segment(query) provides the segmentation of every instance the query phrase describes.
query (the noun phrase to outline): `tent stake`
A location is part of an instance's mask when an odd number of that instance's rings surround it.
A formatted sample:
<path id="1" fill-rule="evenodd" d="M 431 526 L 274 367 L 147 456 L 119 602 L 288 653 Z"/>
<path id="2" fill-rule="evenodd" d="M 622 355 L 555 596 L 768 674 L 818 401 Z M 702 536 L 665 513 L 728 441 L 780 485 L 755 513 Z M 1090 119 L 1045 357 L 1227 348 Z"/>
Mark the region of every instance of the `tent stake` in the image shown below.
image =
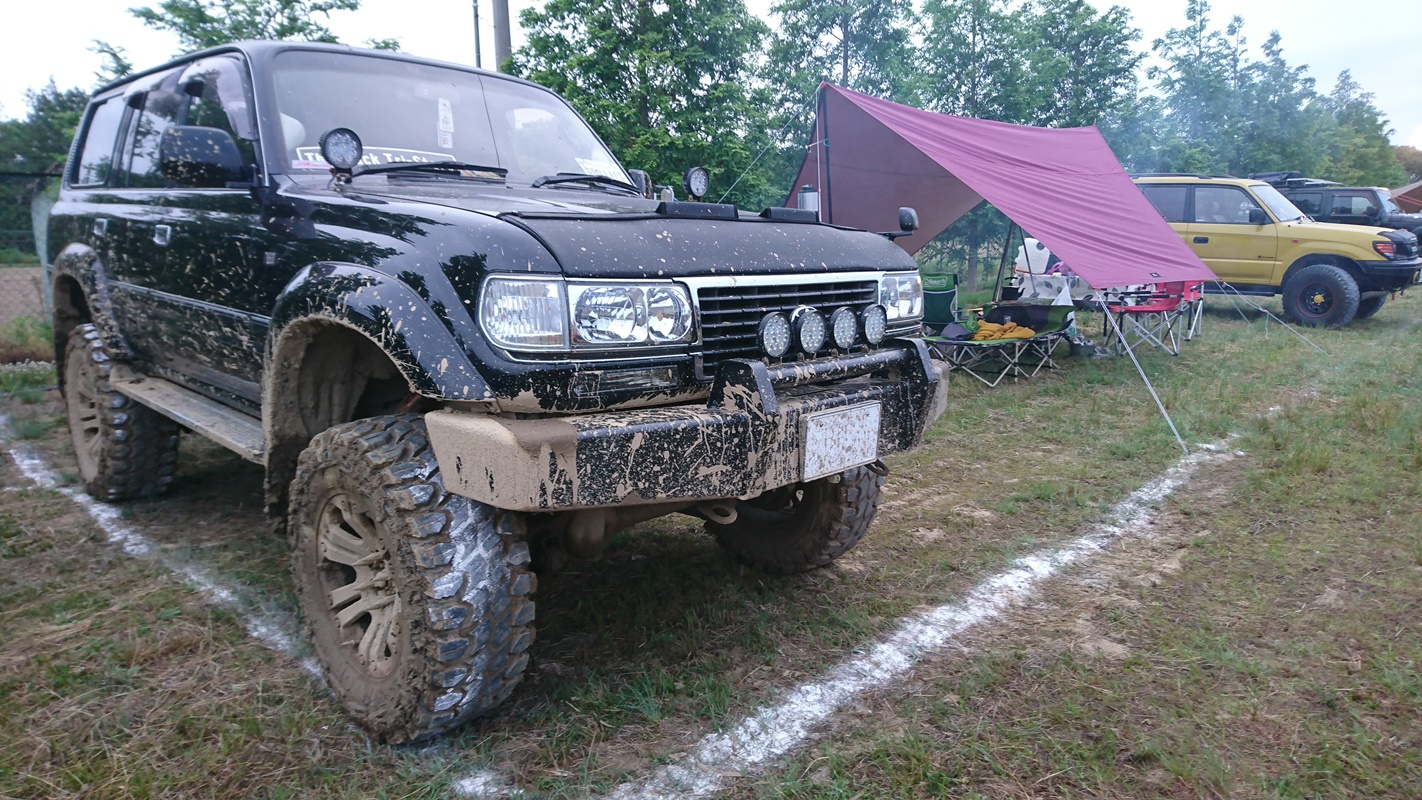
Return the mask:
<path id="1" fill-rule="evenodd" d="M 1166 421 L 1184 454 L 1188 456 L 1190 452 L 1172 419 L 1159 397 L 1142 366 L 1135 356 L 1132 348 L 1128 345 L 1116 320 L 1110 311 L 1104 299 L 1104 290 L 1098 300 L 1105 315 L 1110 322 L 1121 344 L 1137 369 L 1160 412 Z"/>

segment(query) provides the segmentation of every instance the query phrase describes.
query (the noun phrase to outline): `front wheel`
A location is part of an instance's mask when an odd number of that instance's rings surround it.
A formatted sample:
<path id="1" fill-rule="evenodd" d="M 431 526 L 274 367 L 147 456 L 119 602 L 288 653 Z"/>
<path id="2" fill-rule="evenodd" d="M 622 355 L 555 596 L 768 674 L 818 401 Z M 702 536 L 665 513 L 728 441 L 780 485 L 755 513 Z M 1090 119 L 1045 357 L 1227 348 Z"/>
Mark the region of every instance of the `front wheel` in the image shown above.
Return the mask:
<path id="1" fill-rule="evenodd" d="M 773 490 L 755 498 L 737 503 L 737 518 L 729 524 L 707 523 L 706 528 L 732 557 L 745 564 L 779 574 L 795 574 L 826 565 L 853 548 L 864 536 L 873 520 L 881 494 L 883 476 L 867 467 L 857 467 L 832 477 Z"/>
<path id="2" fill-rule="evenodd" d="M 293 573 L 300 610 L 334 692 L 357 722 L 385 741 L 401 744 L 445 732 L 506 700 L 520 680 L 533 638 L 535 576 L 530 571 L 522 518 L 446 491 L 420 416 L 389 416 L 347 423 L 320 433 L 303 453 L 290 492 L 290 527 L 293 539 Z"/>
<path id="3" fill-rule="evenodd" d="M 1353 277 L 1341 267 L 1331 264 L 1312 264 L 1298 270 L 1284 283 L 1282 302 L 1285 315 L 1291 322 L 1310 327 L 1340 328 L 1352 322 L 1359 310 L 1359 288 Z"/>

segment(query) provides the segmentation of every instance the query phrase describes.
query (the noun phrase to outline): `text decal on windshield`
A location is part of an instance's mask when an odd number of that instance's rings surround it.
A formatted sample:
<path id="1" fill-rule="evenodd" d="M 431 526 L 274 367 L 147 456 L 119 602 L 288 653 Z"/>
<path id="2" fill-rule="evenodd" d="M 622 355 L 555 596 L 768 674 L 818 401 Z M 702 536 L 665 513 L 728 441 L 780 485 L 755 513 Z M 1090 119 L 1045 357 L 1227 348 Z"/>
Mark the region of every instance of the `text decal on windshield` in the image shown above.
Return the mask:
<path id="1" fill-rule="evenodd" d="M 372 146 L 366 146 L 360 164 L 367 167 L 398 163 L 435 163 L 455 160 L 454 156 L 450 154 L 399 148 Z M 291 162 L 292 169 L 329 169 L 330 165 L 322 158 L 318 147 L 299 147 L 295 149 L 298 157 Z"/>

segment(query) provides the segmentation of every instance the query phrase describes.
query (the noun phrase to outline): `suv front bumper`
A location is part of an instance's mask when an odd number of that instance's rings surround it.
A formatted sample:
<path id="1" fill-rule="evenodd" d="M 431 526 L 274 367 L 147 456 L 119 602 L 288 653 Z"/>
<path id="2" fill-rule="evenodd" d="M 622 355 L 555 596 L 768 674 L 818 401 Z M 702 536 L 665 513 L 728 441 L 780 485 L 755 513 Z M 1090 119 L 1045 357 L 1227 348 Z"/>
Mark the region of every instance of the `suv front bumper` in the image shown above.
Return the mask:
<path id="1" fill-rule="evenodd" d="M 905 339 L 873 353 L 772 366 L 752 360 L 731 360 L 720 364 L 707 405 L 683 405 L 550 418 L 521 420 L 447 409 L 426 414 L 427 429 L 448 490 L 500 509 L 531 512 L 747 497 L 801 481 L 804 458 L 804 419 L 812 413 L 872 402 L 880 403 L 879 455 L 911 449 L 946 406 L 946 369 L 932 361 L 922 340 Z"/>
<path id="2" fill-rule="evenodd" d="M 1361 273 L 1360 288 L 1364 291 L 1392 291 L 1410 286 L 1419 282 L 1419 269 L 1422 269 L 1422 258 L 1414 258 L 1403 261 L 1357 261 Z"/>

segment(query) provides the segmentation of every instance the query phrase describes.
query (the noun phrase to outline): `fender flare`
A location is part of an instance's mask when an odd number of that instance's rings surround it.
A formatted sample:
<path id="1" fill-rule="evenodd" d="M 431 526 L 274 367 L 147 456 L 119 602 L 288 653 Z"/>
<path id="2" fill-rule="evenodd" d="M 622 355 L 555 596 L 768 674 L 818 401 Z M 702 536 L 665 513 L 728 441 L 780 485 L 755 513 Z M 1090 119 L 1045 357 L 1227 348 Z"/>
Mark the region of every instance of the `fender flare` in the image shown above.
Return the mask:
<path id="1" fill-rule="evenodd" d="M 63 248 L 53 261 L 49 278 L 51 291 L 57 289 L 62 280 L 71 280 L 79 286 L 92 323 L 100 335 L 105 347 L 112 356 L 122 359 L 133 359 L 134 352 L 122 334 L 113 314 L 109 288 L 109 277 L 103 261 L 94 249 L 82 243 L 70 243 Z M 56 338 L 60 334 L 56 325 Z"/>
<path id="2" fill-rule="evenodd" d="M 415 393 L 434 399 L 453 401 L 493 400 L 494 394 L 481 374 L 476 370 L 458 336 L 447 327 L 445 316 L 435 311 L 413 288 L 391 276 L 361 265 L 333 262 L 317 262 L 298 272 L 278 296 L 271 318 L 267 357 L 269 384 L 284 355 L 292 331 L 312 322 L 323 321 L 347 327 L 365 336 L 390 358 Z"/>

